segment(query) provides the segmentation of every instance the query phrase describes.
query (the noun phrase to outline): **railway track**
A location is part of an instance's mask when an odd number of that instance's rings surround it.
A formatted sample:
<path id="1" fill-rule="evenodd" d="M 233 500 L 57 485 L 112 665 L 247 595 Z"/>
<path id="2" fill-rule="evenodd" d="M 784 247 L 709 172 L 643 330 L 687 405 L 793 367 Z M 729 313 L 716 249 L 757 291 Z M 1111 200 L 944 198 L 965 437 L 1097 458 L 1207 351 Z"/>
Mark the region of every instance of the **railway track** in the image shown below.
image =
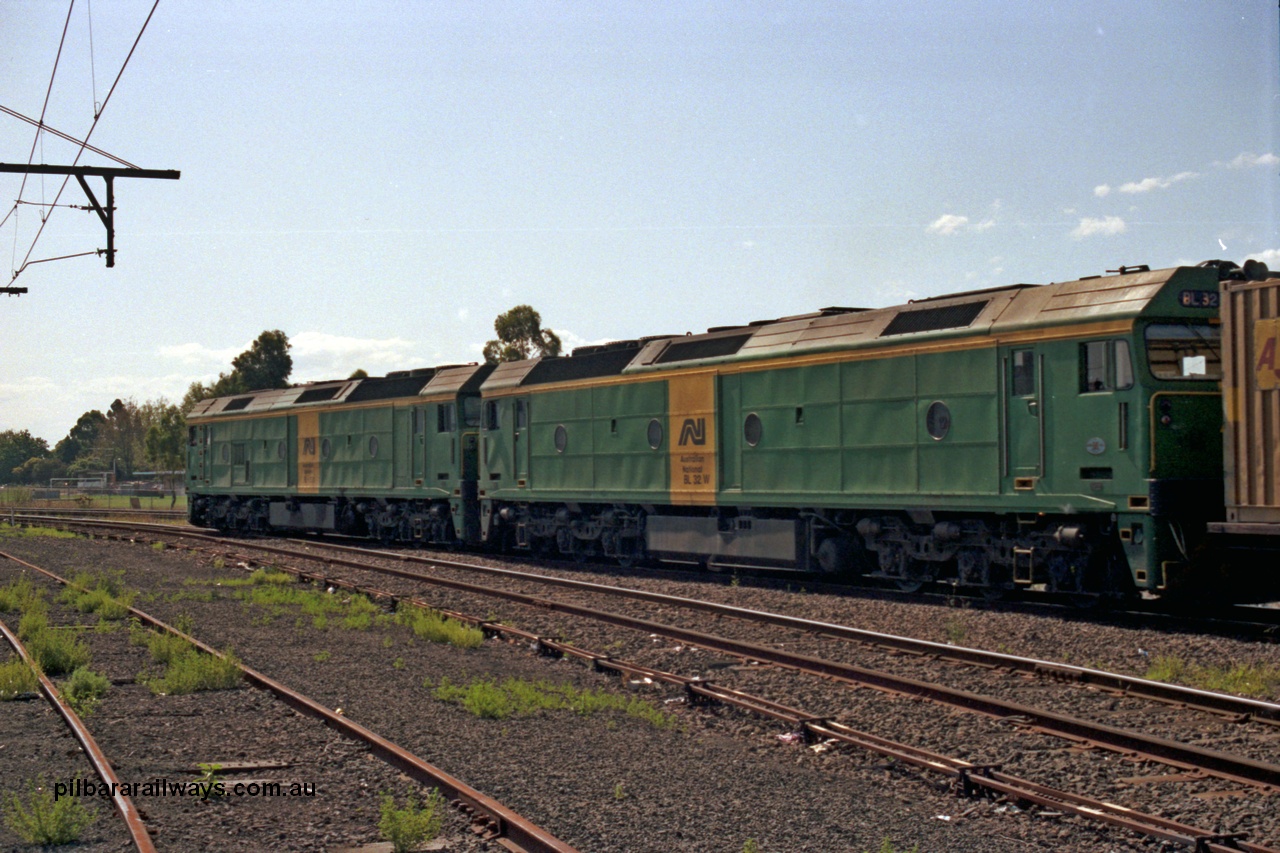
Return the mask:
<path id="1" fill-rule="evenodd" d="M 1083 609 L 1071 599 L 1040 594 L 996 599 L 959 595 L 947 588 L 906 593 L 888 587 L 833 583 L 820 576 L 807 576 L 792 572 L 762 571 L 748 574 L 781 587 L 804 583 L 809 589 L 840 595 L 855 593 L 891 601 L 911 602 L 920 601 L 1001 612 L 1021 612 L 1084 620 L 1090 619 L 1127 627 L 1193 632 L 1220 636 L 1250 638 L 1268 642 L 1280 642 L 1280 601 L 1269 605 L 1234 605 L 1200 601 L 1168 603 L 1144 599 Z M 0 521 L 57 524 L 61 522 L 100 520 L 107 529 L 146 529 L 144 518 L 158 518 L 192 532 L 225 537 L 202 528 L 187 527 L 185 511 L 114 509 L 25 510 L 12 507 L 0 515 Z M 727 583 L 737 575 L 688 571 L 676 563 L 665 566 L 658 574 L 705 579 L 708 583 Z M 604 565 L 605 572 L 617 567 Z"/>
<path id="2" fill-rule="evenodd" d="M 394 742 L 259 671 L 236 661 L 217 649 L 136 607 L 127 607 L 130 618 L 153 629 L 177 637 L 206 654 L 235 663 L 246 683 L 270 694 L 296 712 L 316 720 L 345 737 L 365 745 L 370 753 L 421 785 L 439 790 L 454 809 L 466 816 L 475 835 L 493 841 L 512 853 L 577 853 L 574 847 L 560 840 L 520 814 Z M 70 726 L 89 757 L 102 782 L 112 786 L 112 797 L 140 853 L 152 853 L 156 850 L 144 821 L 128 796 L 118 793 L 122 784 L 79 716 L 61 698 L 54 684 L 40 672 L 41 690 Z M 79 585 L 51 571 L 0 550 L 0 559 L 32 571 L 62 586 L 88 591 Z M 0 631 L 25 660 L 31 661 L 17 637 L 0 622 Z"/>
<path id="3" fill-rule="evenodd" d="M 68 728 L 91 765 L 100 782 L 108 786 L 113 807 L 127 829 L 134 848 L 141 853 L 154 853 L 156 849 L 150 837 L 146 824 L 131 798 L 121 791 L 120 780 L 107 757 L 79 715 L 62 696 L 52 680 L 41 671 L 20 639 L 4 622 L 0 620 L 0 633 L 24 663 L 32 667 L 38 680 L 40 692 Z"/>
<path id="4" fill-rule="evenodd" d="M 495 578 L 524 585 L 541 584 L 585 594 L 619 596 L 661 608 L 680 608 L 828 638 L 837 637 L 916 657 L 938 657 L 981 667 L 1000 667 L 1135 696 L 1147 683 L 1091 670 L 928 644 L 772 614 L 746 612 L 736 608 L 577 581 L 400 554 L 308 544 L 308 553 L 273 545 L 206 537 L 240 552 L 254 550 L 270 554 L 269 561 L 278 566 L 281 559 L 319 561 L 326 566 L 320 571 L 299 569 L 300 574 L 339 586 L 349 583 L 332 575 L 335 567 L 392 574 L 417 583 L 429 583 L 472 595 L 497 596 L 539 609 L 607 621 L 630 630 L 658 634 L 722 654 L 818 674 L 848 682 L 924 698 L 1083 743 L 1159 760 L 1184 772 L 1212 775 L 1271 791 L 1280 781 L 1280 769 L 1268 762 L 1224 754 L 1012 703 L 833 661 L 618 614 L 605 613 L 599 605 L 577 605 L 527 593 L 496 590 Z M 582 652 L 535 631 L 519 635 L 544 649 L 588 659 L 595 665 L 679 684 L 692 696 L 731 702 L 797 725 L 808 736 L 864 744 L 889 741 L 831 722 L 829 715 L 811 714 L 765 698 L 631 662 L 617 662 L 609 655 Z M 1202 710 L 1232 715 L 1239 720 L 1280 720 L 1280 709 L 1271 704 L 1176 688 L 1154 688 L 1151 699 L 1199 706 Z M 1134 811 L 1120 810 L 1100 800 L 1081 797 L 1047 786 L 1017 780 L 1020 798 L 1077 813 L 1122 816 L 1122 820 L 1108 821 L 1134 829 Z M 912 762 L 954 775 L 964 787 L 991 791 L 1016 783 L 990 768 L 924 751 Z M 1198 849 L 1268 849 L 1180 824 L 1163 825 L 1153 819 L 1141 831 Z M 480 572 L 486 576 L 484 586 L 437 576 L 441 571 Z M 426 563 L 434 569 L 433 577 L 385 564 Z M 477 621 L 493 633 L 518 631 L 485 619 L 455 615 Z M 912 747 L 895 743 L 884 747 L 900 757 L 912 754 Z M 974 781 L 975 776 L 995 780 L 995 787 Z M 375 595 L 390 594 L 355 583 Z"/>

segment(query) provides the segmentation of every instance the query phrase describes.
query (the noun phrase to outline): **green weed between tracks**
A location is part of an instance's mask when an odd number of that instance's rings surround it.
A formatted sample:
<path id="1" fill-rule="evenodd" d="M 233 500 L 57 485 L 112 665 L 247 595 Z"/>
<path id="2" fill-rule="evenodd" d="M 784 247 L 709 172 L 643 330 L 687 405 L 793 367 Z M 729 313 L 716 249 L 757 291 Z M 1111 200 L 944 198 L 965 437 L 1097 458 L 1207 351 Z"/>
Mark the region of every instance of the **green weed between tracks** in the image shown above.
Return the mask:
<path id="1" fill-rule="evenodd" d="M 210 690 L 231 689 L 239 684 L 241 677 L 238 659 L 229 652 L 224 659 L 204 653 L 176 635 L 151 631 L 134 622 L 130 629 L 130 641 L 136 645 L 145 645 L 151 653 L 153 662 L 161 666 L 161 673 L 142 673 L 138 679 L 158 695 L 178 695 Z M 176 627 L 185 633 L 190 630 L 190 618 L 180 618 Z"/>
<path id="2" fill-rule="evenodd" d="M 44 592 L 34 586 L 28 578 L 21 577 L 0 588 L 0 612 L 26 612 L 34 608 L 40 609 L 44 604 Z"/>
<path id="3" fill-rule="evenodd" d="M 0 701 L 9 701 L 37 690 L 38 680 L 34 672 L 26 662 L 16 656 L 11 656 L 8 660 L 0 664 Z"/>
<path id="4" fill-rule="evenodd" d="M 95 613 L 105 620 L 120 620 L 126 616 L 130 605 L 135 597 L 135 593 L 124 588 L 123 571 L 106 574 L 78 573 L 72 580 L 73 586 L 67 586 L 59 596 L 59 601 L 72 607 L 82 613 Z"/>
<path id="5" fill-rule="evenodd" d="M 446 617 L 434 611 L 402 603 L 397 612 L 397 621 L 410 628 L 417 637 L 436 643 L 445 643 L 464 649 L 472 649 L 480 647 L 484 641 L 484 634 L 480 629 Z"/>
<path id="6" fill-rule="evenodd" d="M 78 538 L 78 534 L 72 532 L 43 527 L 28 527 L 20 525 L 14 525 L 7 523 L 0 523 L 0 538 L 18 538 L 43 537 L 69 539 Z"/>
<path id="7" fill-rule="evenodd" d="M 1152 662 L 1145 677 L 1152 680 L 1182 684 L 1201 689 L 1234 693 L 1259 698 L 1268 698 L 1280 694 L 1280 667 L 1248 664 L 1234 664 L 1228 667 L 1216 667 L 1188 663 L 1175 656 L 1157 656 Z"/>
<path id="8" fill-rule="evenodd" d="M 45 845 L 62 845 L 76 842 L 85 829 L 96 820 L 96 813 L 82 804 L 79 798 L 64 796 L 56 799 L 51 786 L 42 782 L 29 782 L 26 800 L 13 793 L 6 794 L 4 805 L 5 824 L 27 843 Z"/>
<path id="9" fill-rule="evenodd" d="M 69 705 L 83 718 L 93 713 L 110 688 L 110 681 L 105 677 L 92 671 L 86 665 L 75 669 L 71 676 L 61 689 L 62 695 Z"/>
<path id="10" fill-rule="evenodd" d="M 404 807 L 399 807 L 394 797 L 388 793 L 382 793 L 380 805 L 380 818 L 378 826 L 381 836 L 392 844 L 395 853 L 406 853 L 436 838 L 442 829 L 445 798 L 437 789 L 432 789 L 423 797 L 421 806 L 415 805 L 413 793 L 407 795 Z"/>

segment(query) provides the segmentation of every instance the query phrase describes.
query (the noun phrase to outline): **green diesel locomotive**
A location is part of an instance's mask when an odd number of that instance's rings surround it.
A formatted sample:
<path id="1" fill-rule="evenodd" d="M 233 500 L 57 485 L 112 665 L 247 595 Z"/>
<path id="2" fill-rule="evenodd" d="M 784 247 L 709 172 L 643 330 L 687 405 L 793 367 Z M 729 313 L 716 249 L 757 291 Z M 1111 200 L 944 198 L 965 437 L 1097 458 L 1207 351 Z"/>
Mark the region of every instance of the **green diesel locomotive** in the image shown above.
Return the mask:
<path id="1" fill-rule="evenodd" d="M 718 567 L 771 566 L 878 577 L 909 590 L 939 580 L 994 594 L 1024 586 L 1071 594 L 1161 592 L 1187 584 L 1207 524 L 1223 516 L 1222 412 L 1218 269 L 1205 265 L 1153 271 L 1133 266 L 1104 277 L 967 292 L 876 310 L 838 308 L 742 326 L 578 349 L 572 356 L 414 372 L 375 379 L 322 383 L 205 401 L 190 416 L 188 491 L 192 523 L 234 530 L 333 530 L 404 542 L 456 543 L 632 561 L 658 558 Z"/>

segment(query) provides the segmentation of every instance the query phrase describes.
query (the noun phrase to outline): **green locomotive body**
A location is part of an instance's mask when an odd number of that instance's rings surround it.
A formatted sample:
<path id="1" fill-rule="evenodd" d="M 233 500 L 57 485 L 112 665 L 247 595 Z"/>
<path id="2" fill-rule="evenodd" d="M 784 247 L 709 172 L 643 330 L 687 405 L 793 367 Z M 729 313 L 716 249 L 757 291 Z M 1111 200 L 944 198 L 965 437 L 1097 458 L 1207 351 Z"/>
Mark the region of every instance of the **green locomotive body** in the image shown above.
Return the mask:
<path id="1" fill-rule="evenodd" d="M 188 417 L 187 482 L 189 517 L 192 523 L 232 531 L 281 529 L 343 532 L 383 539 L 446 543 L 474 540 L 478 534 L 475 488 L 477 477 L 477 430 L 480 409 L 479 386 L 491 368 L 471 365 L 400 372 L 381 378 L 324 382 L 202 401 Z"/>
<path id="2" fill-rule="evenodd" d="M 992 590 L 1038 585 L 1061 592 L 1160 590 L 1179 583 L 1206 522 L 1222 514 L 1220 365 L 1214 269 L 1187 267 L 961 294 L 878 310 L 829 309 L 810 315 L 552 359 L 501 365 L 482 387 L 487 413 L 480 436 L 482 540 L 569 554 L 596 553 L 628 560 L 641 554 L 717 565 L 775 565 L 826 571 L 859 570 L 913 588 L 936 578 Z"/>
<path id="3" fill-rule="evenodd" d="M 1204 267 L 1129 268 L 1111 276 L 963 293 L 876 310 L 837 308 L 745 326 L 578 349 L 572 356 L 394 374 L 385 378 L 321 383 L 205 401 L 191 414 L 187 487 L 192 523 L 232 530 L 333 530 L 394 541 L 456 543 L 632 561 L 648 557 L 723 566 L 770 566 L 875 576 L 909 589 L 937 579 L 993 593 L 1026 586 L 1067 593 L 1163 592 L 1183 585 L 1206 526 L 1224 513 L 1217 269 Z"/>

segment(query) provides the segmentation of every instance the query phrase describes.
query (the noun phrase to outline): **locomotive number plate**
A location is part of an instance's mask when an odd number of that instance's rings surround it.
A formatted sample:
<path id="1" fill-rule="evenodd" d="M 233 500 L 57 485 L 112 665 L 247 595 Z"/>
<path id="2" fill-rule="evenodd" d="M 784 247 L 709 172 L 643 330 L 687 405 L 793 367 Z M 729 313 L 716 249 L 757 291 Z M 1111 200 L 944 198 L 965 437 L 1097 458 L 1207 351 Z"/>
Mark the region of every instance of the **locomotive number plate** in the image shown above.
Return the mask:
<path id="1" fill-rule="evenodd" d="M 1219 293 L 1215 291 L 1195 290 L 1185 290 L 1180 293 L 1179 301 L 1182 307 L 1215 309 L 1219 307 Z"/>

